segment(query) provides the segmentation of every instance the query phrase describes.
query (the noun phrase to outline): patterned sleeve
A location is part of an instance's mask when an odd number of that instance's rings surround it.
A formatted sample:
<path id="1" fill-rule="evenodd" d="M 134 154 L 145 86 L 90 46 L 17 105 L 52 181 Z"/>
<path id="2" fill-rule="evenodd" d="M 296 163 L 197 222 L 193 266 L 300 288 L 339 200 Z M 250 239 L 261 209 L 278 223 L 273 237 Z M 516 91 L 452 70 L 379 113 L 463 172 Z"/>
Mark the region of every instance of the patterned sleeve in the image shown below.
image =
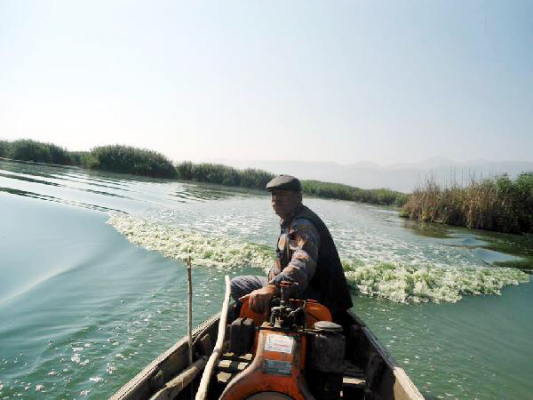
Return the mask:
<path id="1" fill-rule="evenodd" d="M 298 291 L 301 293 L 306 289 L 314 274 L 316 269 L 320 239 L 319 233 L 316 227 L 309 219 L 303 218 L 298 218 L 292 222 L 289 228 L 289 248 L 292 255 L 290 263 L 278 274 L 269 282 L 278 285 L 281 281 L 286 280 L 298 283 Z"/>

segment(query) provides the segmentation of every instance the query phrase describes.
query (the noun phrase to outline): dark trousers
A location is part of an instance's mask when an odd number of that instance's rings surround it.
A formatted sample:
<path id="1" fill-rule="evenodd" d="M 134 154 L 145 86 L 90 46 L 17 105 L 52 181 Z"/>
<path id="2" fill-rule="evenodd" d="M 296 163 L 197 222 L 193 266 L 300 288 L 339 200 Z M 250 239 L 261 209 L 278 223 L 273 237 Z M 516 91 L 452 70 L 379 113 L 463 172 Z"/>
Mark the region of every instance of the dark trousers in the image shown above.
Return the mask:
<path id="1" fill-rule="evenodd" d="M 255 290 L 259 289 L 263 287 L 268 283 L 268 278 L 264 277 L 252 275 L 245 275 L 236 277 L 231 280 L 231 296 L 236 303 L 239 298 L 248 294 Z"/>

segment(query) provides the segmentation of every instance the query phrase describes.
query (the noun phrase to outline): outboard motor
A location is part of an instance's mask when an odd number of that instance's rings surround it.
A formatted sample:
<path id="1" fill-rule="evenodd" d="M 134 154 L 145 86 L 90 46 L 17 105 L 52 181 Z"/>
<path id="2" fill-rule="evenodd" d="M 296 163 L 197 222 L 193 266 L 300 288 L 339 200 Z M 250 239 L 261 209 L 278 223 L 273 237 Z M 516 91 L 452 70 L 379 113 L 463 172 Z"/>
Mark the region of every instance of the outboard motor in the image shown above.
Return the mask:
<path id="1" fill-rule="evenodd" d="M 231 340 L 230 349 L 239 350 L 250 347 L 242 343 L 237 345 L 234 341 L 239 341 L 238 332 L 242 332 L 246 338 L 239 339 L 247 342 L 250 336 L 249 321 L 253 320 L 256 332 L 254 343 L 252 347 L 253 359 L 246 369 L 235 376 L 227 385 L 220 398 L 224 400 L 237 400 L 251 398 L 308 400 L 313 399 L 339 399 L 342 386 L 342 376 L 344 361 L 344 348 L 345 342 L 341 326 L 332 322 L 331 314 L 327 308 L 314 301 L 297 300 L 289 299 L 291 284 L 284 281 L 281 286 L 281 297 L 279 305 L 272 307 L 269 320 L 265 315 L 256 314 L 249 308 L 247 303 L 243 304 L 239 320 L 231 326 Z"/>

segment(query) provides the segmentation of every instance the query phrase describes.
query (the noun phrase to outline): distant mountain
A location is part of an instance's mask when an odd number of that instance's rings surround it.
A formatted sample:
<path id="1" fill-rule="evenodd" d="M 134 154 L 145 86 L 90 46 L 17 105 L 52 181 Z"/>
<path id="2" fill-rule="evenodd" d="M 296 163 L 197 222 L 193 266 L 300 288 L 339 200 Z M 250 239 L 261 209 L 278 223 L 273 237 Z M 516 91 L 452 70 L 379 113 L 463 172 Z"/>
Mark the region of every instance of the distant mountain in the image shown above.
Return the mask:
<path id="1" fill-rule="evenodd" d="M 439 157 L 433 157 L 422 162 L 394 164 L 387 166 L 381 166 L 372 162 L 364 161 L 348 165 L 343 165 L 333 162 L 279 161 L 268 160 L 256 161 L 242 161 L 214 160 L 210 161 L 233 166 L 240 169 L 247 168 L 255 168 L 269 171 L 275 174 L 291 174 L 303 179 L 314 179 L 323 181 L 341 183 L 367 189 L 379 188 L 383 187 L 404 192 L 410 192 L 418 186 L 423 185 L 426 180 L 431 177 L 443 185 L 457 184 L 466 185 L 473 179 L 478 179 L 506 173 L 513 177 L 524 171 L 533 171 L 533 162 L 475 160 L 461 163 Z"/>
<path id="2" fill-rule="evenodd" d="M 446 158 L 440 157 L 432 157 L 423 161 L 415 163 L 399 163 L 390 165 L 383 168 L 388 170 L 411 169 L 423 169 L 421 170 L 440 168 L 448 168 L 453 167 L 454 163 L 452 160 Z"/>
<path id="3" fill-rule="evenodd" d="M 362 161 L 357 163 L 348 165 L 345 167 L 354 168 L 359 168 L 378 169 L 382 169 L 383 167 L 373 162 L 367 161 Z"/>

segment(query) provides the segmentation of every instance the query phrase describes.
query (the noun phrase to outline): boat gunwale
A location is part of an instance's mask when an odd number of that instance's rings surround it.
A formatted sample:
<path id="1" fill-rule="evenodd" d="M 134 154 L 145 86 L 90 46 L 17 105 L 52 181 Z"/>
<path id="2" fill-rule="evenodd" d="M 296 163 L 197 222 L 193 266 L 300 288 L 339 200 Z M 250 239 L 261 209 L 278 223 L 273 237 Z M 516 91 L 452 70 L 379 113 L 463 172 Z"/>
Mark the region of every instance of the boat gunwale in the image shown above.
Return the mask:
<path id="1" fill-rule="evenodd" d="M 157 374 L 157 372 L 169 359 L 173 355 L 179 350 L 185 346 L 188 346 L 188 336 L 186 335 L 158 356 L 131 379 L 114 394 L 108 400 L 122 400 L 130 398 L 130 396 L 135 396 L 135 391 Z M 220 321 L 220 312 L 210 317 L 195 328 L 192 334 L 193 338 L 193 347 L 199 337 L 201 337 L 202 333 L 212 327 Z"/>
<path id="2" fill-rule="evenodd" d="M 373 347 L 391 370 L 394 377 L 400 384 L 400 385 L 405 391 L 406 398 L 410 399 L 423 400 L 424 398 L 412 380 L 406 372 L 397 362 L 392 355 L 383 345 L 376 336 L 360 318 L 352 311 L 348 309 L 347 313 L 361 328 L 364 334 L 371 343 Z"/>
<path id="3" fill-rule="evenodd" d="M 391 389 L 393 393 L 393 398 L 398 399 L 423 400 L 424 398 L 405 371 L 396 361 L 375 335 L 359 317 L 352 311 L 348 309 L 347 314 L 352 325 L 356 325 L 360 328 L 362 333 L 369 343 L 370 348 L 382 359 L 394 378 L 394 381 Z M 149 382 L 173 355 L 180 350 L 188 346 L 188 338 L 186 334 L 185 336 L 161 354 L 149 364 L 133 378 L 129 381 L 113 395 L 109 400 L 121 400 L 142 398 L 137 391 L 142 390 L 143 386 L 149 384 Z M 193 332 L 193 347 L 205 331 L 212 329 L 219 322 L 220 316 L 220 312 L 212 316 L 197 327 Z M 177 375 L 182 372 L 178 371 Z"/>

